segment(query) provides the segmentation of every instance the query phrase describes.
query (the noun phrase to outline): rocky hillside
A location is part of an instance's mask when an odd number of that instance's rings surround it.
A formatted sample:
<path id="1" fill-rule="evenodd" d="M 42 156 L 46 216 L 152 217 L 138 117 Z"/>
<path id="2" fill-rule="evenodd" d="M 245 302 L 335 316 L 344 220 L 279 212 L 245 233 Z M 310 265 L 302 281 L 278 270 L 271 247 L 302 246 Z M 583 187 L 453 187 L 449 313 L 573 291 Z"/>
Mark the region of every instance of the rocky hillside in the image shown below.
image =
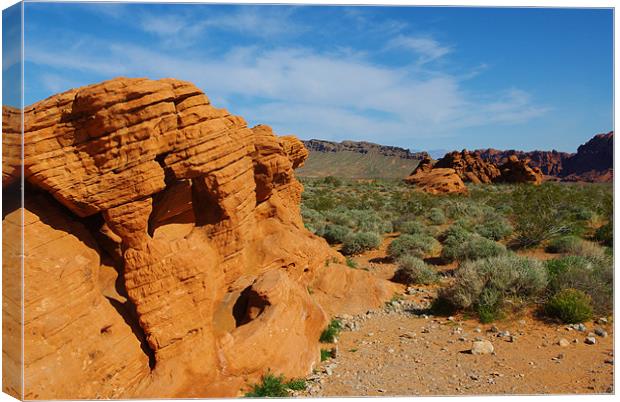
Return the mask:
<path id="1" fill-rule="evenodd" d="M 429 155 L 425 152 L 412 152 L 407 149 L 391 146 L 387 146 L 366 142 L 344 141 L 340 143 L 313 139 L 308 141 L 303 141 L 310 154 L 304 166 L 297 171 L 300 176 L 314 177 L 335 176 L 353 178 L 402 178 L 406 176 L 416 167 L 420 160 Z"/>
<path id="2" fill-rule="evenodd" d="M 566 180 L 590 179 L 587 181 L 608 181 L 613 175 L 613 131 L 605 134 L 599 134 L 578 148 L 577 153 L 564 160 L 561 176 Z"/>
<path id="3" fill-rule="evenodd" d="M 348 269 L 343 256 L 331 249 L 324 240 L 305 230 L 300 213 L 301 188 L 293 173 L 307 158 L 306 148 L 294 137 L 277 137 L 268 126 L 248 127 L 244 119 L 212 106 L 208 98 L 191 83 L 170 79 L 158 80 L 120 78 L 58 94 L 24 109 L 24 139 L 25 207 L 20 208 L 19 127 L 3 127 L 3 188 L 17 199 L 5 201 L 3 212 L 3 364 L 18 371 L 20 357 L 10 345 L 19 345 L 21 296 L 19 262 L 20 244 L 9 240 L 19 239 L 22 215 L 25 222 L 24 301 L 24 395 L 16 377 L 3 376 L 3 388 L 24 399 L 167 398 L 238 396 L 269 370 L 293 379 L 309 374 L 320 361 L 319 337 L 335 310 L 355 314 L 380 305 L 393 294 L 393 285 L 362 270 Z M 19 124 L 20 119 L 7 119 L 5 124 Z M 15 114 L 15 110 L 6 110 L 7 117 Z"/>
<path id="4" fill-rule="evenodd" d="M 490 148 L 488 149 L 473 151 L 478 153 L 482 159 L 495 164 L 498 165 L 506 161 L 511 156 L 516 156 L 520 159 L 529 159 L 531 167 L 539 167 L 544 174 L 550 176 L 559 176 L 563 168 L 563 161 L 574 154 L 553 150 L 551 151 L 532 151 L 528 152 L 513 150 L 504 151 Z"/>
<path id="5" fill-rule="evenodd" d="M 564 181 L 608 182 L 613 180 L 613 132 L 608 133 L 596 135 L 586 143 L 580 146 L 576 153 L 570 153 L 555 151 L 532 151 L 528 152 L 512 150 L 505 151 L 493 149 L 488 149 L 473 151 L 479 154 L 482 159 L 498 165 L 514 155 L 521 159 L 529 159 L 532 167 L 540 168 L 544 175 L 557 177 Z"/>

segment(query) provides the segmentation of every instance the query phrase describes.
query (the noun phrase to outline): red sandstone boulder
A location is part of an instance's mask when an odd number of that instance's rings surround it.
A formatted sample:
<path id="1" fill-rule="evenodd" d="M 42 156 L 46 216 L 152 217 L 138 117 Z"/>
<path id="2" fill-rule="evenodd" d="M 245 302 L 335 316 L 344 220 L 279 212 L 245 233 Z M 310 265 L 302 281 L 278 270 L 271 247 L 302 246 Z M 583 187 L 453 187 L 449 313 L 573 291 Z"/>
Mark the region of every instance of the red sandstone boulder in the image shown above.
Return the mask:
<path id="1" fill-rule="evenodd" d="M 501 175 L 498 181 L 509 183 L 531 183 L 537 185 L 541 184 L 543 180 L 543 175 L 540 169 L 535 167 L 530 167 L 528 160 L 519 160 L 516 155 L 511 155 L 504 164 L 500 166 Z"/>
<path id="2" fill-rule="evenodd" d="M 454 169 L 456 173 L 460 176 L 463 181 L 470 182 L 475 184 L 484 183 L 491 183 L 501 174 L 498 168 L 493 164 L 485 161 L 476 153 L 471 153 L 466 150 L 460 152 L 456 151 L 447 154 L 434 165 L 435 168 L 445 168 Z"/>
<path id="3" fill-rule="evenodd" d="M 25 244 L 24 345 L 25 395 L 19 395 L 19 378 L 4 378 L 4 389 L 27 399 L 123 398 L 236 396 L 247 383 L 255 382 L 268 370 L 294 378 L 310 372 L 320 358 L 318 338 L 335 308 L 350 311 L 378 307 L 393 294 L 394 285 L 362 271 L 348 269 L 335 262 L 326 270 L 325 260 L 344 262 L 344 258 L 304 228 L 299 209 L 302 188 L 292 170 L 302 164 L 308 154 L 302 143 L 292 136 L 278 138 L 267 125 L 248 128 L 244 119 L 212 106 L 206 95 L 191 83 L 170 79 L 158 80 L 120 78 L 58 94 L 24 109 L 24 170 L 27 189 L 25 210 Z M 8 123 L 3 140 L 3 185 L 12 190 L 20 168 L 14 147 L 17 130 Z M 18 337 L 21 321 L 19 294 L 9 289 L 4 323 Z M 8 206 L 3 224 L 4 239 L 18 238 L 21 208 Z M 6 246 L 2 276 L 19 278 L 18 251 Z M 18 366 L 20 357 L 6 350 L 4 364 Z M 15 110 L 2 110 L 15 123 Z M 315 297 L 307 289 L 316 288 Z"/>

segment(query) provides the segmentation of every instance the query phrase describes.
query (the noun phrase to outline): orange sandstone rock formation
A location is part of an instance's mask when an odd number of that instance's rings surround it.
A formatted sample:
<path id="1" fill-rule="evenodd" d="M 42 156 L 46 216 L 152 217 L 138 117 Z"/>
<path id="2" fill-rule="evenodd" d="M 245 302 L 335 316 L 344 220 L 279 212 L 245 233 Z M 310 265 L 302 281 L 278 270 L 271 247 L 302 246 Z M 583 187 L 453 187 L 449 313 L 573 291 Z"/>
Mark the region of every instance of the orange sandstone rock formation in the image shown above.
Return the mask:
<path id="1" fill-rule="evenodd" d="M 434 165 L 435 168 L 453 168 L 463 181 L 471 182 L 475 184 L 486 183 L 490 183 L 496 180 L 501 174 L 500 170 L 493 164 L 483 160 L 478 153 L 471 153 L 466 150 L 460 152 L 456 151 L 447 154 Z"/>
<path id="2" fill-rule="evenodd" d="M 414 185 L 422 191 L 431 194 L 445 194 L 452 193 L 463 194 L 467 193 L 467 188 L 463 181 L 453 168 L 434 168 L 430 158 L 425 158 L 412 173 L 411 175 L 404 179 L 406 183 Z"/>
<path id="3" fill-rule="evenodd" d="M 543 174 L 540 168 L 536 167 L 531 167 L 528 159 L 519 160 L 515 154 L 508 157 L 506 162 L 500 166 L 501 175 L 498 181 L 501 181 L 511 183 L 529 183 L 537 185 L 541 184 L 543 181 Z"/>
<path id="4" fill-rule="evenodd" d="M 170 79 L 154 80 L 121 78 L 58 94 L 24 109 L 24 178 L 26 182 L 25 206 L 5 209 L 2 227 L 18 228 L 24 212 L 25 289 L 24 300 L 24 396 L 29 399 L 236 396 L 268 370 L 289 377 L 306 376 L 320 359 L 319 335 L 334 312 L 357 313 L 391 298 L 394 288 L 389 282 L 377 280 L 365 271 L 352 270 L 343 265 L 344 258 L 304 228 L 299 209 L 302 188 L 292 170 L 301 165 L 309 153 L 295 136 L 277 137 L 267 125 L 248 128 L 244 119 L 212 106 L 206 96 L 191 83 Z M 19 185 L 19 111 L 3 108 L 3 187 L 8 190 Z M 4 388 L 18 395 L 16 379 L 4 373 Z M 4 258 L 3 273 L 17 272 L 16 258 Z M 19 328 L 18 314 L 6 314 L 7 325 Z M 4 350 L 4 358 L 18 367 L 19 358 Z M 325 264 L 328 259 L 340 263 Z"/>

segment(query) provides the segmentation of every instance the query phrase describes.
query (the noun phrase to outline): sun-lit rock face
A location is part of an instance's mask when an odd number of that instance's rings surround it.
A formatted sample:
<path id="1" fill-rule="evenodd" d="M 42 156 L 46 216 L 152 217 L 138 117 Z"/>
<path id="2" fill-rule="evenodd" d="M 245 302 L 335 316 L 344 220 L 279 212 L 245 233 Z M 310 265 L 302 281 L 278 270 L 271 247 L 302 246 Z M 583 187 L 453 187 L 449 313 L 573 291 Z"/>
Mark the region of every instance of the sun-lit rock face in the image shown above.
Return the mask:
<path id="1" fill-rule="evenodd" d="M 453 168 L 434 168 L 430 158 L 425 158 L 408 177 L 404 179 L 406 183 L 414 185 L 422 191 L 431 194 L 448 194 L 452 193 L 459 194 L 465 194 L 469 191 L 461 178 Z"/>
<path id="2" fill-rule="evenodd" d="M 233 396 L 268 370 L 289 377 L 306 376 L 320 359 L 319 335 L 335 311 L 361 312 L 390 298 L 394 287 L 362 270 L 352 270 L 338 263 L 325 264 L 325 260 L 344 262 L 344 258 L 304 228 L 299 210 L 302 188 L 292 171 L 303 163 L 309 152 L 294 136 L 277 137 L 267 125 L 249 128 L 243 119 L 211 105 L 206 95 L 190 83 L 171 79 L 158 80 L 120 78 L 58 94 L 24 109 L 25 247 L 25 398 L 93 398 Z M 3 155 L 3 186 L 18 186 L 19 157 L 10 146 Z M 14 122 L 3 127 L 3 144 L 14 144 L 18 111 L 2 109 Z M 16 207 L 5 212 L 4 223 L 18 222 L 23 209 Z M 5 259 L 3 271 L 11 272 L 16 266 Z"/>

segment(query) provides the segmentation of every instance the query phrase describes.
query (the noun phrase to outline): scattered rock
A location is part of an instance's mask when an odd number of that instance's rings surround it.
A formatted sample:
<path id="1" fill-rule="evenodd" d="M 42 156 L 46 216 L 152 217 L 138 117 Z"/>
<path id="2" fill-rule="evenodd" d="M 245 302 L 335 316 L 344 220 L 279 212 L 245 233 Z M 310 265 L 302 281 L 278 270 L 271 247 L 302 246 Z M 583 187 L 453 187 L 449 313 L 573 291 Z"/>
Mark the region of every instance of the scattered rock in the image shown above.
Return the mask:
<path id="1" fill-rule="evenodd" d="M 589 337 L 586 337 L 584 342 L 589 345 L 593 345 L 596 344 L 596 338 L 592 336 L 587 336 Z"/>
<path id="2" fill-rule="evenodd" d="M 472 344 L 471 353 L 475 355 L 479 355 L 490 354 L 494 352 L 494 347 L 492 343 L 489 341 L 483 340 L 481 341 L 474 341 Z"/>
<path id="3" fill-rule="evenodd" d="M 561 347 L 566 347 L 570 345 L 569 341 L 564 338 L 562 338 L 558 340 L 557 344 Z"/>
<path id="4" fill-rule="evenodd" d="M 596 328 L 594 332 L 596 332 L 594 333 L 600 337 L 607 337 L 607 332 L 601 328 Z"/>

